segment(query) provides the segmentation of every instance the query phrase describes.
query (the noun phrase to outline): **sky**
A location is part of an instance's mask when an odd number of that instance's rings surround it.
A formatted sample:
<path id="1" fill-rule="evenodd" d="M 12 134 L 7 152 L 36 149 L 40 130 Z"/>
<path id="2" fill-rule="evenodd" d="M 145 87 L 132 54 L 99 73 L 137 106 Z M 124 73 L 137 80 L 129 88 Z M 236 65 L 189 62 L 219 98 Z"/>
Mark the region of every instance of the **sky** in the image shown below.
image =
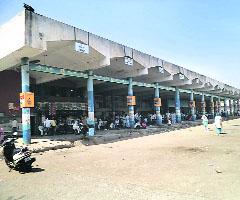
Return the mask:
<path id="1" fill-rule="evenodd" d="M 34 8 L 36 13 L 43 15 L 76 27 L 140 51 L 151 55 L 212 78 L 234 87 L 240 88 L 240 14 L 239 10 L 240 6 L 240 1 L 236 0 L 129 0 L 29 0 L 0 0 L 0 26 L 15 16 L 23 10 L 23 3 L 27 3 Z"/>

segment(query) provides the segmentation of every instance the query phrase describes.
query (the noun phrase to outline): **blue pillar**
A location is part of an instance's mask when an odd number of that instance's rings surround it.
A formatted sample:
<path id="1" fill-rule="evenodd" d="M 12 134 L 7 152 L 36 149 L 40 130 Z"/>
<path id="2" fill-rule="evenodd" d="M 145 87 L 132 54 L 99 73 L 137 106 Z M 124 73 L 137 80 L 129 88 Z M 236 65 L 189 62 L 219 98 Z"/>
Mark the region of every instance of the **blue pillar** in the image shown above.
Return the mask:
<path id="1" fill-rule="evenodd" d="M 233 110 L 232 99 L 230 97 L 229 103 L 230 111 L 230 115 L 233 115 Z"/>
<path id="2" fill-rule="evenodd" d="M 213 95 L 211 95 L 211 101 L 210 99 L 211 103 L 210 112 L 212 116 L 212 118 L 213 120 L 215 116 L 214 113 L 214 105 L 213 107 L 214 100 L 213 99 Z"/>
<path id="3" fill-rule="evenodd" d="M 95 128 L 94 115 L 94 103 L 93 86 L 93 73 L 90 69 L 88 72 L 87 88 L 88 92 L 88 120 L 89 132 L 89 136 L 94 136 L 95 129 L 94 126 Z"/>
<path id="4" fill-rule="evenodd" d="M 155 106 L 156 110 L 156 116 L 157 120 L 156 118 L 157 125 L 161 126 L 162 124 L 162 117 L 160 113 L 160 106 Z M 155 83 L 156 88 L 155 89 L 155 98 L 159 98 L 159 92 L 158 83 Z"/>
<path id="5" fill-rule="evenodd" d="M 206 105 L 205 100 L 205 96 L 203 92 L 202 95 L 202 101 L 201 99 L 202 105 L 201 103 L 202 109 L 202 114 L 205 115 L 206 113 L 206 106 L 205 108 Z M 203 104 L 204 102 L 204 106 Z"/>
<path id="6" fill-rule="evenodd" d="M 175 102 L 176 116 L 176 122 L 179 123 L 181 122 L 181 115 L 180 104 L 180 100 L 179 89 L 176 88 L 175 95 Z"/>
<path id="7" fill-rule="evenodd" d="M 237 100 L 233 99 L 233 112 L 235 116 L 237 112 L 237 106 L 236 101 Z"/>
<path id="8" fill-rule="evenodd" d="M 26 144 L 30 144 L 31 142 L 31 133 L 30 116 L 30 108 L 22 108 L 22 121 L 23 139 L 23 143 Z M 22 93 L 27 92 L 29 92 L 29 84 L 30 80 L 29 75 L 29 58 L 24 57 L 24 58 L 21 59 L 21 69 L 22 87 Z"/>
<path id="9" fill-rule="evenodd" d="M 190 111 L 192 118 L 193 122 L 194 121 L 196 120 L 195 108 L 192 104 L 192 107 L 190 107 Z M 193 90 L 191 90 L 190 99 L 190 101 L 194 101 L 194 97 Z"/>
<path id="10" fill-rule="evenodd" d="M 238 99 L 237 102 L 237 110 L 240 110 L 240 99 Z"/>
<path id="11" fill-rule="evenodd" d="M 218 112 L 217 110 L 218 114 L 221 114 L 221 100 L 219 96 L 218 98 Z"/>
<path id="12" fill-rule="evenodd" d="M 227 107 L 227 100 L 225 96 L 224 101 L 224 108 L 225 116 L 229 115 L 228 114 Z"/>
<path id="13" fill-rule="evenodd" d="M 135 125 L 134 118 L 134 107 L 133 105 L 129 105 L 129 116 L 130 124 L 130 128 L 134 128 L 134 123 Z M 129 78 L 128 92 L 128 96 L 133 96 L 133 91 L 132 78 Z"/>

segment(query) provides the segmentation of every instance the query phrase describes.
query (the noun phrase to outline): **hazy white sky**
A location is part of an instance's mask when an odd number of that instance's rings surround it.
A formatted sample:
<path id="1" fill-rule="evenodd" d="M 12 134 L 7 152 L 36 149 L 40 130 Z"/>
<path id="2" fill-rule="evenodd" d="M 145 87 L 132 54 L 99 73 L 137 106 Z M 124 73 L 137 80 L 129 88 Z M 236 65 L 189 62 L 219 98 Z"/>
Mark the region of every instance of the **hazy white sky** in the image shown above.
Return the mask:
<path id="1" fill-rule="evenodd" d="M 35 12 L 77 27 L 103 37 L 133 48 L 191 70 L 208 76 L 222 82 L 240 89 L 240 14 L 239 10 L 240 6 L 240 1 L 236 0 L 202 0 L 200 1 L 192 0 L 100 0 L 41 0 L 0 0 L 0 26 L 23 10 L 23 1 L 35 8 Z"/>

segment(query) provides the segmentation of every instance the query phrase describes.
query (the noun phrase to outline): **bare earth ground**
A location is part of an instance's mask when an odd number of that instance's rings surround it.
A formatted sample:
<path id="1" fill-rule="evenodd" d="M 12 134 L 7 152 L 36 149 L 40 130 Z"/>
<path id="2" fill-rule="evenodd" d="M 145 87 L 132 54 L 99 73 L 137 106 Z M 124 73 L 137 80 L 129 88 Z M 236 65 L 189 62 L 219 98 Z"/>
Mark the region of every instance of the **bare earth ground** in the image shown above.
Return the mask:
<path id="1" fill-rule="evenodd" d="M 0 200 L 27 199 L 32 200 L 45 199 L 83 199 L 100 200 L 121 199 L 147 200 L 172 199 L 176 200 L 201 199 L 223 199 L 240 200 L 240 118 L 235 120 L 224 122 L 223 134 L 218 137 L 214 125 L 210 125 L 210 131 L 205 132 L 202 127 L 196 127 L 164 133 L 147 136 L 104 144 L 89 146 L 80 146 L 69 149 L 62 149 L 34 154 L 37 160 L 34 164 L 34 169 L 32 173 L 21 174 L 15 171 L 9 172 L 3 160 L 0 161 Z"/>

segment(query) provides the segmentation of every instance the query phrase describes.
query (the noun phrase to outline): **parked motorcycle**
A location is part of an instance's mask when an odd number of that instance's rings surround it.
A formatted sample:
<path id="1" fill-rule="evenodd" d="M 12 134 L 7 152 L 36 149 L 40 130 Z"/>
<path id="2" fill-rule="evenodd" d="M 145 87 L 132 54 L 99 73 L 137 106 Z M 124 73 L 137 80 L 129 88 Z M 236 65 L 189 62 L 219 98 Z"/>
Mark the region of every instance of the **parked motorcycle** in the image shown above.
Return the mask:
<path id="1" fill-rule="evenodd" d="M 32 169 L 32 163 L 36 161 L 36 158 L 32 157 L 31 158 L 31 153 L 27 147 L 20 148 L 16 148 L 14 142 L 17 139 L 13 137 L 9 138 L 8 139 L 5 135 L 2 140 L 1 145 L 3 148 L 3 154 L 5 161 L 6 165 L 9 167 L 10 171 L 13 169 L 20 172 L 30 172 Z"/>

